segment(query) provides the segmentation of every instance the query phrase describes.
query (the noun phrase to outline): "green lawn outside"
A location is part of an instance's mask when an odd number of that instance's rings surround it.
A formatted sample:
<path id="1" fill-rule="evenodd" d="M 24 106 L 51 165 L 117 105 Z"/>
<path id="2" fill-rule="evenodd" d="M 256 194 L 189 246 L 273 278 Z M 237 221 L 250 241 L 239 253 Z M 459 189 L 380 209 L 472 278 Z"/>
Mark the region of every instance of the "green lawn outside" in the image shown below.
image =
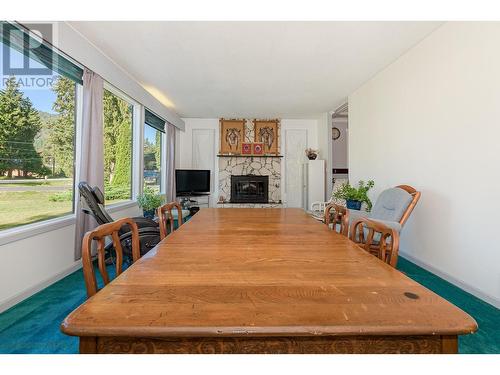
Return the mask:
<path id="1" fill-rule="evenodd" d="M 37 186 L 50 186 L 71 187 L 72 185 L 72 179 L 65 179 L 63 180 L 37 180 L 26 182 L 4 183 L 0 182 L 0 188 L 3 187 L 14 187 Z"/>
<path id="2" fill-rule="evenodd" d="M 73 210 L 70 192 L 63 199 L 54 199 L 54 197 L 64 195 L 64 193 L 72 191 L 72 179 L 52 180 L 39 180 L 41 179 L 27 182 L 4 183 L 0 183 L 0 230 L 2 230 L 71 214 Z M 24 191 L 2 191 L 2 189 L 21 189 L 25 187 L 32 189 L 39 186 L 40 190 L 37 189 Z M 105 204 L 108 205 L 126 201 L 126 199 L 116 199 L 112 200 L 106 200 Z M 44 186 L 51 189 L 44 191 Z"/>
<path id="3" fill-rule="evenodd" d="M 57 201 L 55 202 L 48 199 L 56 192 L 50 191 L 25 191 L 23 192 L 0 192 L 0 230 L 18 226 L 57 217 L 72 213 L 72 201 Z"/>

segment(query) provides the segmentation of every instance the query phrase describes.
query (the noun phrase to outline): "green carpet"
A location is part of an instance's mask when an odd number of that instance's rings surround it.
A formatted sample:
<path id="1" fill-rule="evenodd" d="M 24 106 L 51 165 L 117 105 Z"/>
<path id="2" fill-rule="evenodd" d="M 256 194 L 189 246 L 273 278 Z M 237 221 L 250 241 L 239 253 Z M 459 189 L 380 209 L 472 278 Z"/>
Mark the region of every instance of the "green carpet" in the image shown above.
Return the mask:
<path id="1" fill-rule="evenodd" d="M 459 353 L 491 353 L 500 354 L 500 310 L 489 304 L 479 299 L 437 276 L 400 257 L 398 263 L 398 269 L 417 282 L 459 307 L 473 317 L 476 321 L 479 328 L 476 333 L 464 336 L 459 336 Z"/>
<path id="2" fill-rule="evenodd" d="M 59 325 L 68 314 L 85 300 L 85 289 L 82 271 L 79 270 L 13 307 L 0 315 L 0 353 L 78 353 L 78 339 L 62 334 L 59 329 Z M 473 316 L 478 323 L 479 329 L 476 334 L 464 336 L 459 339 L 459 353 L 500 353 L 500 310 L 480 300 L 447 282 L 404 259 L 400 258 L 398 268 L 410 277 L 445 298 Z"/>

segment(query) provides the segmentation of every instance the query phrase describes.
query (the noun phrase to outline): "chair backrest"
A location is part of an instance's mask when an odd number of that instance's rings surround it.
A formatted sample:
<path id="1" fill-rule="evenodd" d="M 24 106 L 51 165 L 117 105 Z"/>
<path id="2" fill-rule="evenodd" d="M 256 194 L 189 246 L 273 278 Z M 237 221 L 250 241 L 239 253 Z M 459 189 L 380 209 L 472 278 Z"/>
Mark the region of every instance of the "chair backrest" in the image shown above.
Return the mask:
<path id="1" fill-rule="evenodd" d="M 159 220 L 160 234 L 160 238 L 163 239 L 170 233 L 174 232 L 174 217 L 172 213 L 173 208 L 177 209 L 178 228 L 183 223 L 182 218 L 182 208 L 178 202 L 171 202 L 165 204 L 157 209 L 157 215 Z M 169 225 L 170 231 L 167 230 L 167 223 Z"/>
<path id="2" fill-rule="evenodd" d="M 332 229 L 336 232 L 338 228 L 338 233 L 339 233 L 347 237 L 349 228 L 348 227 L 348 212 L 346 207 L 334 203 L 330 203 L 325 209 L 324 214 L 324 221 L 327 226 L 333 225 Z M 333 209 L 333 214 L 331 213 Z"/>
<path id="3" fill-rule="evenodd" d="M 410 215 L 415 207 L 421 196 L 421 192 L 418 191 L 412 187 L 408 185 L 399 185 L 395 187 L 405 190 L 405 191 L 409 193 L 412 197 L 412 200 L 401 218 L 399 222 L 403 226 L 408 219 Z"/>
<path id="4" fill-rule="evenodd" d="M 106 211 L 104 207 L 104 196 L 100 189 L 97 186 L 92 188 L 87 182 L 83 181 L 78 184 L 80 194 L 80 198 L 82 205 L 82 211 L 87 214 L 89 214 L 94 217 L 98 224 L 100 225 L 113 222 L 113 220 L 109 214 Z"/>
<path id="5" fill-rule="evenodd" d="M 371 211 L 370 218 L 387 221 L 399 222 L 402 226 L 407 221 L 420 196 L 420 192 L 418 192 L 413 188 L 407 185 L 402 185 L 385 190 L 381 193 Z"/>
<path id="6" fill-rule="evenodd" d="M 399 235 L 396 230 L 392 229 L 381 223 L 365 218 L 361 218 L 352 223 L 349 234 L 350 239 L 366 251 L 376 256 L 380 259 L 396 268 L 399 248 Z"/>
<path id="7" fill-rule="evenodd" d="M 96 276 L 94 270 L 92 259 L 92 242 L 97 241 L 97 251 L 98 267 L 105 286 L 110 282 L 105 262 L 105 238 L 109 236 L 111 237 L 116 255 L 116 276 L 122 273 L 123 267 L 123 250 L 120 241 L 119 232 L 123 225 L 128 225 L 132 234 L 131 238 L 132 244 L 132 261 L 135 262 L 140 258 L 140 247 L 138 227 L 132 218 L 125 218 L 113 222 L 101 225 L 95 229 L 86 233 L 83 239 L 82 250 L 82 258 L 84 278 L 87 290 L 87 296 L 90 297 L 96 294 L 98 290 Z"/>

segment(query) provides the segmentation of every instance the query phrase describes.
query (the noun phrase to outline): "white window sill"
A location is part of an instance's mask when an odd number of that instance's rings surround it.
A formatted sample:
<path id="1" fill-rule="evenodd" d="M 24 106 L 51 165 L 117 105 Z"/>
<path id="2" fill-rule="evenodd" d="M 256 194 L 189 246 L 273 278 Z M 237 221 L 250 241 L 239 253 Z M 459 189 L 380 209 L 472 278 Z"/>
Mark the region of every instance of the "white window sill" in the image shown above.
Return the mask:
<path id="1" fill-rule="evenodd" d="M 53 231 L 67 226 L 75 224 L 75 214 L 71 214 L 65 216 L 20 226 L 13 228 L 0 231 L 0 246 L 3 245 L 41 234 Z"/>
<path id="2" fill-rule="evenodd" d="M 137 206 L 137 202 L 130 200 L 128 201 L 126 201 L 113 204 L 106 206 L 106 210 L 108 213 L 112 213 Z"/>
<path id="3" fill-rule="evenodd" d="M 0 231 L 0 246 L 13 242 L 53 231 L 70 225 L 74 225 L 76 221 L 75 213 L 61 217 L 24 225 Z M 105 207 L 109 213 L 113 213 L 137 206 L 136 201 L 127 201 L 121 202 Z"/>

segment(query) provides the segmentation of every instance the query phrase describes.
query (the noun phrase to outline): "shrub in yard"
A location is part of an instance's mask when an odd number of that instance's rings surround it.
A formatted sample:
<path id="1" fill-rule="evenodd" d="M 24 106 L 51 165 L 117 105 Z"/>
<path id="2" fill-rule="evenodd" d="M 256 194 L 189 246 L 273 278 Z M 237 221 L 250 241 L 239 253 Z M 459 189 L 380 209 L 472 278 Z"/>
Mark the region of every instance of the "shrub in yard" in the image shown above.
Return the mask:
<path id="1" fill-rule="evenodd" d="M 105 196 L 106 200 L 110 200 L 129 199 L 130 197 L 130 186 L 116 186 L 108 184 L 106 184 L 105 189 Z"/>
<path id="2" fill-rule="evenodd" d="M 73 195 L 71 190 L 67 190 L 69 191 L 59 192 L 54 194 L 49 197 L 49 200 L 53 202 L 59 202 L 70 201 L 73 199 Z"/>

